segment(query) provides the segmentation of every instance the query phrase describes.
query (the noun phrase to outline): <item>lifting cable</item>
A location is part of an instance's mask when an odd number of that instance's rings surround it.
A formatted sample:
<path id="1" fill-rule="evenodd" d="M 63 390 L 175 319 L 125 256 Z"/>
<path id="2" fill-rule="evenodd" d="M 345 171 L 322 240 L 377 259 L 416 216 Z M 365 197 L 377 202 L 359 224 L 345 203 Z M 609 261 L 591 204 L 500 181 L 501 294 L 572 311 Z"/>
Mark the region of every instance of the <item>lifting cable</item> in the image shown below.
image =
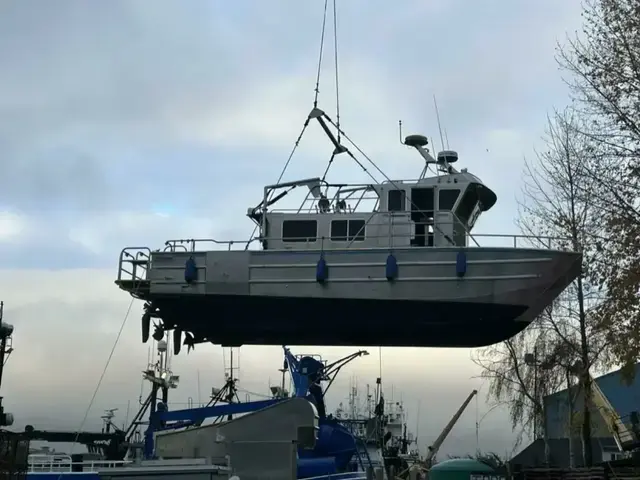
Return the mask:
<path id="1" fill-rule="evenodd" d="M 394 188 L 404 192 L 404 189 L 400 188 L 397 183 L 390 179 L 364 151 L 343 131 L 340 128 L 332 119 L 325 114 L 324 116 L 331 125 L 335 127 L 350 144 L 374 167 Z M 420 210 L 410 197 L 405 193 L 405 198 L 416 210 Z M 363 169 L 366 172 L 373 178 L 373 177 L 366 169 L 347 149 L 347 152 Z M 445 235 L 445 237 L 451 244 L 455 244 L 452 239 Z M 439 228 L 441 234 L 443 232 Z M 434 227 L 436 227 L 434 223 Z"/>
<path id="2" fill-rule="evenodd" d="M 340 134 L 349 141 L 349 143 L 357 149 L 360 154 L 364 157 L 384 176 L 384 174 L 370 158 L 345 134 L 343 130 L 338 127 L 337 123 L 332 120 L 327 114 L 323 112 L 323 116 L 333 127 L 337 129 L 338 133 Z M 343 147 L 345 152 L 376 184 L 380 183 L 370 171 L 366 168 L 364 164 L 355 157 L 347 147 Z M 335 155 L 335 151 L 331 158 L 329 163 L 331 164 Z M 330 164 L 325 172 L 325 177 L 328 172 Z"/>
<path id="3" fill-rule="evenodd" d="M 321 35 L 319 53 L 315 91 L 314 102 L 314 108 L 317 107 L 322 64 L 324 49 L 327 13 L 328 0 L 325 0 Z M 291 161 L 309 124 L 311 117 L 308 117 L 305 121 L 303 127 L 285 164 L 277 180 L 276 184 L 280 183 Z M 272 198 L 274 192 L 272 190 L 271 196 Z M 270 201 L 270 198 L 266 199 Z"/>
<path id="4" fill-rule="evenodd" d="M 325 39 L 328 0 L 325 0 L 324 5 L 322 26 L 318 61 L 314 99 L 313 106 L 317 109 L 323 56 Z M 302 129 L 290 153 L 278 178 L 276 185 L 280 183 L 292 159 L 309 124 L 311 117 L 309 116 L 305 121 Z M 248 241 L 245 246 L 245 250 L 248 250 L 250 244 L 253 240 L 260 225 L 255 225 Z M 267 200 L 267 204 L 273 197 L 274 191 L 271 191 Z M 335 0 L 334 1 L 334 18 L 335 16 Z"/>
<path id="5" fill-rule="evenodd" d="M 328 0 L 325 0 L 324 5 L 324 10 L 322 27 L 320 44 L 319 53 L 319 57 L 317 69 L 317 74 L 316 81 L 314 102 L 313 104 L 315 109 L 317 106 L 319 93 L 319 89 L 322 63 L 324 47 L 324 43 L 326 27 L 327 13 Z M 334 17 L 335 15 L 335 0 L 334 2 Z"/>
<path id="6" fill-rule="evenodd" d="M 326 115 L 325 117 L 329 123 L 337 129 L 342 135 L 370 164 L 388 181 L 397 188 L 399 188 L 377 165 L 369 156 L 365 154 L 365 153 L 345 132 L 340 129 L 339 125 Z M 366 171 L 368 170 L 362 165 L 360 166 Z M 357 163 L 361 164 L 360 162 Z"/>
<path id="7" fill-rule="evenodd" d="M 336 122 L 338 135 L 337 136 L 337 140 L 339 144 L 341 139 L 340 124 L 340 113 L 339 80 L 338 57 L 338 45 L 337 22 L 337 17 L 336 0 L 333 0 L 333 17 L 334 39 L 334 51 L 335 73 L 336 102 Z M 325 1 L 325 11 L 326 9 L 326 0 Z M 326 19 L 326 13 L 325 16 Z"/>
<path id="8" fill-rule="evenodd" d="M 334 44 L 334 55 L 335 77 L 336 99 L 336 114 L 337 136 L 336 140 L 339 145 L 341 142 L 340 115 L 339 77 L 338 56 L 337 14 L 336 0 L 333 0 L 333 22 Z M 321 180 L 324 182 L 335 157 L 339 152 L 334 151 L 330 158 L 325 171 Z M 326 20 L 326 16 L 327 0 L 325 0 L 325 22 Z M 327 195 L 329 187 L 326 187 L 325 195 Z M 323 21 L 323 38 L 324 36 L 324 30 L 325 26 Z M 318 83 L 319 79 L 320 70 L 318 70 Z M 314 109 L 317 105 L 317 102 L 314 102 Z M 316 101 L 318 92 L 316 88 Z M 348 151 L 346 152 L 352 157 L 353 157 Z"/>

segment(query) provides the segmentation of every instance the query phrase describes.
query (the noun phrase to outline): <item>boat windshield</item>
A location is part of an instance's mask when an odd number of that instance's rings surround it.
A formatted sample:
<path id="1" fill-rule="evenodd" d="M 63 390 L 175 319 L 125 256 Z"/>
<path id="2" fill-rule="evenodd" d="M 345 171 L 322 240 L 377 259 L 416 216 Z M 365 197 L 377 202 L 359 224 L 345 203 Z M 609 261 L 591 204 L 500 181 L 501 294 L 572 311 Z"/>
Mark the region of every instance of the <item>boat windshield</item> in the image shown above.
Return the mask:
<path id="1" fill-rule="evenodd" d="M 467 188 L 455 212 L 457 217 L 463 225 L 468 226 L 471 217 L 479 202 L 478 187 L 481 184 L 471 183 Z"/>

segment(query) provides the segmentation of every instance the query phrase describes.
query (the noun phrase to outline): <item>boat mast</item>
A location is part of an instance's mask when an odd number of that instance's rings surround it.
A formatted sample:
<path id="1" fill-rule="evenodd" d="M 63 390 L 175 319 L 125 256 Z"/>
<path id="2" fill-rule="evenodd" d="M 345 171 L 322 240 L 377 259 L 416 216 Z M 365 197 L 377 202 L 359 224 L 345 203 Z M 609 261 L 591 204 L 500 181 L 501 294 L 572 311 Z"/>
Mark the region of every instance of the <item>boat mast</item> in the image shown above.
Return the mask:
<path id="1" fill-rule="evenodd" d="M 229 367 L 225 369 L 226 385 L 226 394 L 224 397 L 224 401 L 229 404 L 233 403 L 237 398 L 237 385 L 238 379 L 235 372 L 239 370 L 239 350 L 238 353 L 238 365 L 234 365 L 234 351 L 236 347 L 229 347 Z M 233 420 L 233 415 L 229 414 L 226 420 Z"/>

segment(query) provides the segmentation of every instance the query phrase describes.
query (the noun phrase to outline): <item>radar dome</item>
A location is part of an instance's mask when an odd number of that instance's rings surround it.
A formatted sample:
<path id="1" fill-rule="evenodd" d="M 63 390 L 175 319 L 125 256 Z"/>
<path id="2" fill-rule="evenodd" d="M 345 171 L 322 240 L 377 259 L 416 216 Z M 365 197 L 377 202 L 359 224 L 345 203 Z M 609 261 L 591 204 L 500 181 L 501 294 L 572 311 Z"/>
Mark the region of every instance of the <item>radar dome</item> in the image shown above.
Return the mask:
<path id="1" fill-rule="evenodd" d="M 455 163 L 458 159 L 458 153 L 455 151 L 450 150 L 446 150 L 438 153 L 437 158 L 438 163 L 445 163 L 445 162 L 449 164 Z"/>
<path id="2" fill-rule="evenodd" d="M 417 135 L 410 135 L 405 138 L 405 144 L 412 147 L 423 147 L 427 145 L 428 145 L 428 140 L 425 136 L 415 134 Z"/>

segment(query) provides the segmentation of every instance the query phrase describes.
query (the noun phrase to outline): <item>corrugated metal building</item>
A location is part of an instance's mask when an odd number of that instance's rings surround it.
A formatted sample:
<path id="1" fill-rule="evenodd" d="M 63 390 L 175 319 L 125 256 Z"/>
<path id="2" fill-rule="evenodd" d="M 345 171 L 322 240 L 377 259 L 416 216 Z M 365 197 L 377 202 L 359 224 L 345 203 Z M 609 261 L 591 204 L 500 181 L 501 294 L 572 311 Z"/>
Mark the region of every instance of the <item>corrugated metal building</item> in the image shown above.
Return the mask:
<path id="1" fill-rule="evenodd" d="M 583 460 L 581 433 L 582 414 L 584 397 L 574 386 L 571 393 L 573 409 L 569 401 L 569 391 L 565 389 L 544 398 L 545 424 L 548 435 L 552 465 L 559 467 L 570 467 L 571 451 L 573 455 L 573 466 L 582 466 Z M 625 383 L 620 371 L 615 371 L 594 379 L 619 417 L 626 418 L 634 411 L 640 411 L 640 362 L 635 367 L 636 373 L 635 380 L 630 385 Z M 615 441 L 607 426 L 600 411 L 592 408 L 591 413 L 593 463 L 617 459 L 620 455 Z M 538 439 L 513 458 L 512 463 L 525 466 L 544 465 L 544 441 Z M 574 413 L 572 421 L 571 409 Z"/>

